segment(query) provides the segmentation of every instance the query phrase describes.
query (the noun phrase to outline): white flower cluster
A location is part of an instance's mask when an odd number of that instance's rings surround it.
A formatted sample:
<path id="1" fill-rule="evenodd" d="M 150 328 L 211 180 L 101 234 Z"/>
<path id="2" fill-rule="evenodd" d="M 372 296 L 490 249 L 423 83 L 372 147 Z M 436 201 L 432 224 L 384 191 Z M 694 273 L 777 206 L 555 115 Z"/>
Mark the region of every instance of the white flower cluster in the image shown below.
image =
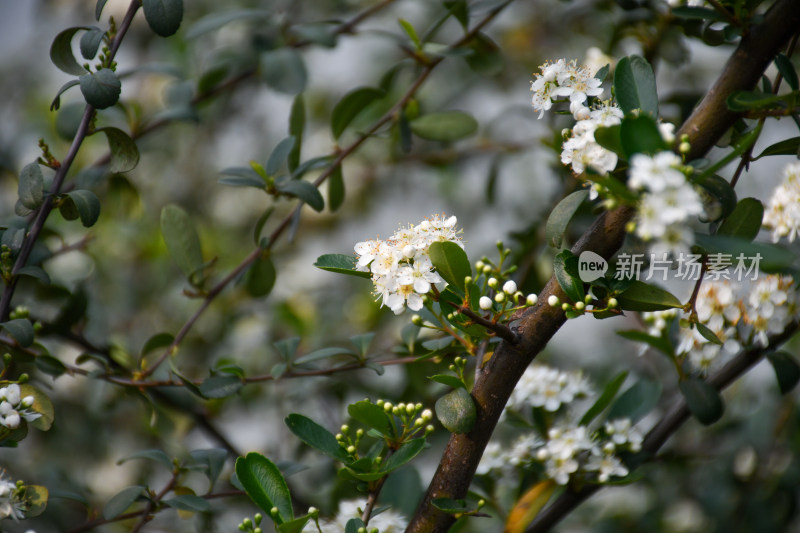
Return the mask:
<path id="1" fill-rule="evenodd" d="M 532 407 L 543 407 L 546 411 L 555 412 L 563 405 L 567 405 L 577 398 L 585 397 L 592 392 L 589 382 L 578 372 L 566 372 L 544 365 L 531 365 L 527 369 L 512 392 L 506 408 L 519 412 L 523 411 Z"/>
<path id="2" fill-rule="evenodd" d="M 604 102 L 590 110 L 584 107 L 575 118 L 581 117 L 571 131 L 570 135 L 564 142 L 562 146 L 561 161 L 563 165 L 571 165 L 572 170 L 577 174 L 582 174 L 588 167 L 602 174 L 612 171 L 617 166 L 618 156 L 613 152 L 604 148 L 596 142 L 594 135 L 597 128 L 608 127 L 620 124 L 624 114 L 616 105 L 609 102 Z M 596 191 L 592 192 L 596 197 Z"/>
<path id="3" fill-rule="evenodd" d="M 27 396 L 21 399 L 21 391 L 19 385 L 15 384 L 11 384 L 7 386 L 0 388 L 0 425 L 10 429 L 16 429 L 20 425 L 22 418 L 29 422 L 41 417 L 39 413 L 34 412 L 31 408 L 35 400 L 33 396 Z"/>
<path id="4" fill-rule="evenodd" d="M 24 518 L 24 503 L 19 498 L 16 484 L 10 480 L 6 478 L 4 472 L 0 472 L 0 520 L 10 517 L 16 520 Z"/>
<path id="5" fill-rule="evenodd" d="M 322 533 L 340 533 L 345 531 L 346 525 L 349 520 L 353 518 L 360 518 L 364 503 L 364 500 L 350 500 L 340 502 L 338 512 L 334 518 L 320 520 L 319 523 Z M 406 517 L 390 509 L 373 516 L 370 520 L 367 528 L 370 532 L 373 528 L 377 528 L 381 533 L 401 533 L 406 529 L 408 521 Z M 313 521 L 307 523 L 302 532 L 305 533 L 320 533 Z"/>
<path id="6" fill-rule="evenodd" d="M 635 222 L 635 234 L 643 240 L 650 242 L 650 252 L 658 256 L 673 254 L 687 253 L 694 242 L 694 236 L 687 224 L 692 218 L 704 212 L 702 200 L 695 188 L 686 180 L 680 157 L 672 152 L 666 151 L 652 156 L 637 153 L 631 157 L 628 184 L 631 189 L 644 192 L 641 198 Z"/>
<path id="7" fill-rule="evenodd" d="M 765 211 L 763 224 L 766 228 L 771 229 L 773 242 L 777 242 L 783 237 L 787 237 L 790 243 L 794 241 L 800 229 L 800 163 L 796 162 L 787 166 L 783 172 L 784 181 L 774 192 Z"/>
<path id="8" fill-rule="evenodd" d="M 547 440 L 543 441 L 534 435 L 524 435 L 518 438 L 509 449 L 505 450 L 498 444 L 493 442 L 488 445 L 477 470 L 478 475 L 498 472 L 505 476 L 510 475 L 516 468 L 538 462 L 543 464 L 547 476 L 561 485 L 566 485 L 573 475 L 581 473 L 588 474 L 592 480 L 602 483 L 608 482 L 611 477 L 624 477 L 630 472 L 614 453 L 620 451 L 639 452 L 644 438 L 632 425 L 630 420 L 626 418 L 607 422 L 604 427 L 592 433 L 588 427 L 570 425 L 552 428 L 548 431 Z"/>
<path id="9" fill-rule="evenodd" d="M 642 318 L 648 327 L 648 334 L 656 337 L 660 337 L 670 321 L 679 315 L 677 309 L 667 309 L 667 310 L 647 312 L 642 312 L 641 314 Z"/>
<path id="10" fill-rule="evenodd" d="M 744 345 L 768 346 L 769 340 L 768 335 L 779 333 L 792 321 L 800 317 L 800 300 L 795 289 L 793 279 L 789 276 L 770 275 L 760 279 L 750 286 L 735 285 L 726 280 L 704 281 L 698 294 L 695 307 L 699 321 L 708 327 L 722 341 L 722 345 L 710 342 L 695 329 L 681 328 L 681 341 L 676 349 L 679 354 L 686 354 L 694 367 L 705 371 L 723 354 L 735 354 Z"/>
<path id="11" fill-rule="evenodd" d="M 456 216 L 448 217 L 435 215 L 417 225 L 412 224 L 399 230 L 387 240 L 378 239 L 360 242 L 355 245 L 355 251 L 358 256 L 356 269 L 360 271 L 371 272 L 375 293 L 382 299 L 382 305 L 386 305 L 396 314 L 402 313 L 406 305 L 415 312 L 423 307 L 423 295 L 428 292 L 433 284 L 445 282 L 435 271 L 428 253 L 430 245 L 435 242 L 454 242 L 463 248 L 463 244 L 460 237 L 461 230 L 456 229 Z"/>
<path id="12" fill-rule="evenodd" d="M 532 103 L 534 110 L 539 111 L 539 119 L 543 116 L 544 112 L 552 108 L 553 101 L 562 98 L 570 98 L 570 110 L 575 114 L 581 109 L 589 96 L 599 96 L 603 91 L 601 86 L 602 81 L 594 77 L 594 73 L 585 67 L 577 65 L 577 60 L 572 60 L 568 62 L 564 59 L 559 59 L 555 63 L 549 62 L 539 66 L 541 73 L 537 74 L 531 85 L 532 97 Z"/>

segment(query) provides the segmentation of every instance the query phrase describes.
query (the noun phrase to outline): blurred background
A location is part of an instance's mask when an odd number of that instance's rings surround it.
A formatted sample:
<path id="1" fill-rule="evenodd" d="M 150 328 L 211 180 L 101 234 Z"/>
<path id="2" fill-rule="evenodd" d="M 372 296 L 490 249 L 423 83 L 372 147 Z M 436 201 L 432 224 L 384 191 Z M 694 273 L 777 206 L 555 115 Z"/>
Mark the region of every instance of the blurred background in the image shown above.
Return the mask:
<path id="1" fill-rule="evenodd" d="M 346 148 L 407 90 L 420 71 L 407 52 L 409 43 L 397 20 L 403 18 L 423 36 L 446 11 L 440 1 L 396 0 L 356 25 L 352 34 L 336 36 L 329 31 L 379 2 L 369 1 L 186 2 L 182 29 L 170 39 L 156 37 L 139 13 L 117 56 L 118 73 L 123 74 L 121 103 L 100 113 L 97 127 L 111 125 L 135 134 L 160 124 L 136 140 L 142 157 L 134 171 L 112 175 L 95 165 L 108 151 L 104 138 L 90 137 L 83 146 L 68 180 L 94 190 L 103 202 L 99 223 L 88 230 L 53 213 L 42 243 L 57 254 L 43 264 L 53 281 L 50 288 L 22 285 L 15 300 L 46 326 L 41 341 L 61 361 L 74 365 L 82 354 L 103 354 L 124 365 L 136 359 L 147 339 L 158 332 L 176 333 L 201 303 L 183 294 L 189 286 L 167 253 L 158 225 L 162 207 L 173 202 L 188 211 L 198 228 L 206 260 L 216 259 L 210 279 L 221 279 L 253 249 L 253 227 L 267 208 L 275 205 L 263 233 L 267 235 L 295 204 L 219 183 L 220 170 L 264 161 L 286 135 L 294 95 L 277 90 L 258 76 L 258 54 L 289 44 L 300 53 L 308 77 L 303 90 L 307 121 L 300 160 L 331 154 L 337 145 L 328 124 L 334 105 L 355 86 L 381 86 L 388 94 L 361 113 L 337 144 Z M 614 59 L 633 53 L 645 54 L 656 67 L 663 119 L 679 125 L 718 73 L 734 45 L 716 40 L 696 24 L 669 19 L 667 4 L 659 0 L 513 2 L 485 28 L 472 56 L 448 56 L 426 80 L 413 103 L 421 113 L 455 109 L 471 113 L 479 123 L 477 135 L 451 144 L 414 138 L 409 151 L 402 147 L 395 128 L 384 128 L 344 162 L 345 202 L 336 212 L 304 210 L 291 240 L 284 235 L 272 248 L 278 279 L 270 296 L 253 299 L 240 284 L 224 290 L 193 328 L 173 362 L 184 376 L 202 380 L 212 368 L 235 364 L 249 376 L 267 375 L 280 359 L 273 343 L 299 336 L 299 354 L 330 346 L 348 345 L 349 337 L 375 331 L 369 354 L 381 359 L 392 358 L 410 314 L 397 317 L 374 301 L 369 282 L 320 270 L 312 265 L 322 253 L 351 254 L 356 241 L 391 235 L 397 228 L 439 212 L 457 216 L 470 259 L 496 258 L 497 240 L 513 250 L 520 290 L 537 293 L 551 274 L 553 250 L 543 244 L 543 224 L 555 202 L 582 186 L 559 161 L 561 129 L 573 126 L 571 116 L 552 114 L 540 120 L 530 107 L 530 80 L 545 60 L 591 58 L 593 46 Z M 288 412 L 304 413 L 334 431 L 346 420 L 346 404 L 364 397 L 419 402 L 429 407 L 448 389 L 426 379 L 444 364 L 391 365 L 381 377 L 366 369 L 329 376 L 249 384 L 229 398 L 202 402 L 181 388 L 165 388 L 143 393 L 82 376 L 51 377 L 32 370 L 33 382 L 52 395 L 57 421 L 49 433 L 32 432 L 16 449 L 0 448 L 0 466 L 13 478 L 48 487 L 51 496 L 46 514 L 24 523 L 2 522 L 1 531 L 70 531 L 121 489 L 137 483 L 159 488 L 170 474 L 152 460 L 117 461 L 144 449 L 158 448 L 175 457 L 225 442 L 239 453 L 256 450 L 276 461 L 291 461 L 309 468 L 288 478 L 295 497 L 329 515 L 340 500 L 358 497 L 351 486 L 338 481 L 331 461 L 301 444 L 282 423 Z M 558 531 L 797 531 L 800 430 L 796 394 L 780 397 L 770 366 L 761 364 L 724 395 L 729 408 L 722 421 L 709 429 L 689 421 L 638 484 L 605 489 L 563 522 Z M 43 138 L 58 159 L 66 153 L 84 104 L 77 87 L 62 95 L 59 111 L 48 110 L 60 86 L 72 78 L 52 65 L 48 55 L 53 38 L 66 27 L 120 22 L 129 3 L 109 0 L 99 23 L 94 19 L 94 1 L 0 0 L 0 225 L 14 219 L 18 172 L 41 154 L 36 144 Z M 582 369 L 598 390 L 619 371 L 656 379 L 667 374 L 670 362 L 613 333 L 641 325 L 635 316 L 600 322 L 587 317 L 568 322 L 539 359 L 560 369 Z M 410 516 L 437 463 L 448 433 L 439 427 L 428 450 L 389 482 L 382 499 Z M 212 513 L 183 520 L 170 510 L 159 513 L 146 531 L 232 531 L 255 507 L 242 496 L 214 503 Z M 740 181 L 739 196 L 769 197 L 789 156 L 760 161 Z M 466 522 L 463 531 L 499 531 L 503 514 L 528 481 L 521 475 L 519 487 L 506 492 L 486 518 Z M 434 33 L 434 43 L 451 44 L 464 34 L 452 16 Z M 771 123 L 759 146 L 792 136 L 792 123 Z M 470 2 L 470 25 L 478 24 L 500 1 Z M 594 217 L 587 208 L 571 226 L 568 240 L 574 240 Z M 252 12 L 225 25 L 213 23 L 243 8 Z M 101 526 L 97 531 L 127 531 L 129 522 Z M 666 379 L 663 398 L 675 395 L 675 382 Z M 639 425 L 644 431 L 659 418 L 656 411 Z M 189 106 L 211 86 L 223 89 Z M 689 285 L 672 288 L 681 299 L 692 291 Z M 230 461 L 216 488 L 226 490 Z M 194 489 L 203 494 L 205 480 L 198 474 Z M 167 365 L 154 377 L 167 378 Z"/>

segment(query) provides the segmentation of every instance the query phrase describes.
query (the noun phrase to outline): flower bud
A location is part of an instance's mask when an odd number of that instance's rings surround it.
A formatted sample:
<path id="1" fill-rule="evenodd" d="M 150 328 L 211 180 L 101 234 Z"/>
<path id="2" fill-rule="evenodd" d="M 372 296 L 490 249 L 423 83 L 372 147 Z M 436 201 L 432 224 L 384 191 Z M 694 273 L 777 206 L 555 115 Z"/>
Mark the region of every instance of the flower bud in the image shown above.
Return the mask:
<path id="1" fill-rule="evenodd" d="M 536 305 L 538 301 L 538 297 L 536 294 L 532 293 L 527 295 L 526 300 L 526 304 L 530 306 Z"/>
<path id="2" fill-rule="evenodd" d="M 548 298 L 548 303 L 551 307 L 555 307 L 559 306 L 560 302 L 559 298 L 555 295 L 550 295 Z"/>
<path id="3" fill-rule="evenodd" d="M 479 260 L 474 264 L 476 272 L 482 272 L 485 265 L 483 262 Z"/>
<path id="4" fill-rule="evenodd" d="M 565 303 L 562 303 L 561 307 L 563 311 L 567 311 L 569 310 L 571 306 L 567 302 L 563 302 Z"/>
<path id="5" fill-rule="evenodd" d="M 496 289 L 499 283 L 497 279 L 493 277 L 492 277 L 488 279 L 487 283 L 490 288 Z"/>
<path id="6" fill-rule="evenodd" d="M 353 454 L 357 451 L 356 450 L 355 446 L 351 445 L 347 447 L 346 450 L 348 454 Z"/>
<path id="7" fill-rule="evenodd" d="M 485 296 L 482 296 L 479 301 L 479 307 L 483 310 L 488 310 L 492 308 L 492 301 L 489 297 Z"/>
<path id="8" fill-rule="evenodd" d="M 580 311 L 584 310 L 585 306 L 584 302 L 580 301 L 579 301 L 574 306 L 576 310 Z"/>
<path id="9" fill-rule="evenodd" d="M 412 316 L 411 320 L 412 324 L 416 325 L 417 326 L 422 326 L 423 322 L 423 320 L 421 316 L 416 314 Z"/>
<path id="10" fill-rule="evenodd" d="M 506 295 L 504 292 L 500 292 L 495 295 L 494 300 L 498 303 L 503 303 L 506 299 Z"/>
<path id="11" fill-rule="evenodd" d="M 615 308 L 618 306 L 618 302 L 617 299 L 612 297 L 613 298 L 609 298 L 608 303 L 608 307 L 611 308 Z"/>
<path id="12" fill-rule="evenodd" d="M 340 427 L 340 431 L 344 434 L 348 433 L 349 429 L 349 426 L 347 425 L 343 425 Z"/>
<path id="13" fill-rule="evenodd" d="M 509 295 L 510 295 L 514 294 L 517 290 L 517 286 L 515 282 L 512 280 L 508 280 L 503 286 L 503 292 Z"/>

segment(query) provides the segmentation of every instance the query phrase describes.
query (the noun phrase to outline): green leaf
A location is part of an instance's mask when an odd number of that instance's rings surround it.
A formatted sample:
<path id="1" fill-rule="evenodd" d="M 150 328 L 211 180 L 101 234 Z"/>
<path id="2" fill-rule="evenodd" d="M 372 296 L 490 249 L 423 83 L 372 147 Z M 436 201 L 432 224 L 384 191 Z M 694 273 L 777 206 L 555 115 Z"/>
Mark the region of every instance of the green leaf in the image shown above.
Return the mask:
<path id="1" fill-rule="evenodd" d="M 129 171 L 136 167 L 139 161 L 139 152 L 135 142 L 128 134 L 117 128 L 109 127 L 105 127 L 96 130 L 96 132 L 103 132 L 106 136 L 108 141 L 110 152 L 110 157 L 109 170 L 113 173 L 121 173 Z"/>
<path id="2" fill-rule="evenodd" d="M 87 73 L 86 69 L 78 63 L 73 54 L 71 42 L 74 36 L 78 31 L 91 29 L 91 27 L 85 27 L 74 27 L 68 28 L 60 32 L 55 38 L 50 49 L 50 58 L 54 65 L 64 72 L 69 74 L 81 76 Z"/>
<path id="3" fill-rule="evenodd" d="M 333 458 L 342 462 L 347 463 L 351 461 L 350 456 L 340 444 L 332 433 L 312 420 L 300 414 L 291 414 L 284 419 L 286 424 L 293 433 L 304 442 L 310 446 Z"/>
<path id="4" fill-rule="evenodd" d="M 370 87 L 360 87 L 348 92 L 335 106 L 332 112 L 331 119 L 331 128 L 334 139 L 338 139 L 354 118 L 373 102 L 383 97 L 386 93 L 382 89 Z"/>
<path id="5" fill-rule="evenodd" d="M 95 8 L 95 17 L 97 21 L 99 21 L 104 7 L 107 1 L 108 0 L 97 0 L 97 2 Z"/>
<path id="6" fill-rule="evenodd" d="M 142 0 L 142 6 L 145 18 L 152 31 L 162 37 L 167 37 L 172 35 L 178 31 L 183 17 L 183 0 Z"/>
<path id="7" fill-rule="evenodd" d="M 769 146 L 756 157 L 752 160 L 757 160 L 765 156 L 782 155 L 791 155 L 798 156 L 800 153 L 800 137 L 795 137 L 783 140 Z"/>
<path id="8" fill-rule="evenodd" d="M 547 244 L 555 248 L 560 248 L 563 241 L 564 234 L 569 223 L 582 204 L 588 197 L 589 191 L 584 189 L 572 193 L 560 201 L 552 211 L 546 223 L 545 233 Z"/>
<path id="9" fill-rule="evenodd" d="M 468 137 L 476 133 L 478 129 L 478 123 L 472 116 L 464 112 L 458 111 L 444 111 L 423 115 L 409 122 L 410 129 L 416 135 L 422 138 L 435 141 L 452 142 Z"/>
<path id="10" fill-rule="evenodd" d="M 662 389 L 660 382 L 643 379 L 636 383 L 620 395 L 612 405 L 607 416 L 608 421 L 620 418 L 630 418 L 632 423 L 634 423 L 650 412 L 657 403 L 660 397 Z"/>
<path id="11" fill-rule="evenodd" d="M 695 6 L 681 6 L 677 7 L 673 7 L 671 10 L 672 15 L 682 18 L 691 19 L 715 21 L 725 21 L 724 16 L 720 13 L 713 9 Z"/>
<path id="12" fill-rule="evenodd" d="M 232 375 L 220 375 L 207 378 L 197 387 L 205 398 L 214 399 L 223 398 L 234 395 L 245 385 L 239 377 Z"/>
<path id="13" fill-rule="evenodd" d="M 656 286 L 645 283 L 638 280 L 634 280 L 630 287 L 616 297 L 619 303 L 620 308 L 624 310 L 637 311 L 656 311 L 682 307 L 681 302 L 669 292 Z"/>
<path id="14" fill-rule="evenodd" d="M 141 350 L 141 356 L 144 356 L 154 350 L 171 345 L 174 340 L 174 336 L 170 333 L 162 332 L 153 335 L 146 341 Z"/>
<path id="15" fill-rule="evenodd" d="M 54 421 L 54 408 L 51 401 L 48 396 L 33 386 L 27 383 L 19 385 L 22 398 L 29 396 L 34 397 L 34 402 L 31 407 L 33 411 L 42 415 L 28 424 L 41 431 L 46 431 L 50 429 Z"/>
<path id="16" fill-rule="evenodd" d="M 577 275 L 577 268 L 578 258 L 568 250 L 564 250 L 555 256 L 553 265 L 555 278 L 565 293 L 573 302 L 578 302 L 583 301 L 585 294 L 583 283 Z"/>
<path id="17" fill-rule="evenodd" d="M 500 47 L 489 37 L 483 33 L 478 33 L 467 45 L 472 52 L 471 54 L 464 57 L 465 61 L 472 70 L 483 76 L 494 76 L 499 74 L 503 71 L 504 65 L 504 56 Z"/>
<path id="18" fill-rule="evenodd" d="M 674 355 L 674 348 L 668 338 L 654 336 L 639 330 L 627 330 L 625 331 L 617 331 L 617 334 L 629 340 L 644 343 L 654 348 L 671 357 Z"/>
<path id="19" fill-rule="evenodd" d="M 37 485 L 25 485 L 25 493 L 24 500 L 26 505 L 24 515 L 25 519 L 33 518 L 42 514 L 46 509 L 49 496 L 49 492 L 46 487 Z"/>
<path id="20" fill-rule="evenodd" d="M 651 66 L 643 57 L 636 55 L 621 58 L 615 69 L 614 82 L 614 94 L 621 109 L 627 115 L 640 108 L 644 113 L 648 113 L 654 118 L 659 117 L 658 106 L 658 99 L 654 74 Z"/>
<path id="21" fill-rule="evenodd" d="M 211 508 L 209 501 L 199 496 L 192 494 L 182 494 L 171 498 L 163 500 L 164 503 L 173 508 L 186 511 L 195 512 L 208 512 Z"/>
<path id="22" fill-rule="evenodd" d="M 735 266 L 738 261 L 738 256 L 742 255 L 746 261 L 745 270 L 750 261 L 760 256 L 756 270 L 767 272 L 777 272 L 784 271 L 796 262 L 797 256 L 791 251 L 781 246 L 769 243 L 755 242 L 733 236 L 719 235 L 712 236 L 703 234 L 695 234 L 695 242 L 709 253 L 719 253 L 731 256 Z"/>
<path id="23" fill-rule="evenodd" d="M 415 30 L 411 24 L 407 21 L 403 19 L 399 19 L 398 22 L 406 34 L 407 34 L 414 44 L 416 49 L 419 50 L 421 47 L 421 42 Z"/>
<path id="24" fill-rule="evenodd" d="M 429 256 L 436 271 L 446 282 L 463 294 L 465 286 L 465 278 L 472 275 L 471 265 L 465 252 L 457 243 L 446 241 L 448 242 L 435 242 L 430 245 L 429 250 Z"/>
<path id="25" fill-rule="evenodd" d="M 228 455 L 227 449 L 219 448 L 210 448 L 208 449 L 200 449 L 191 451 L 190 456 L 195 463 L 200 466 L 209 478 L 211 485 L 215 483 L 223 469 Z"/>
<path id="26" fill-rule="evenodd" d="M 126 511 L 143 493 L 145 488 L 142 486 L 132 486 L 124 489 L 111 498 L 105 505 L 103 509 L 103 517 L 107 520 L 112 520 Z"/>
<path id="27" fill-rule="evenodd" d="M 92 191 L 81 189 L 68 192 L 63 198 L 62 202 L 59 207 L 59 210 L 66 220 L 73 220 L 80 217 L 81 222 L 84 227 L 90 227 L 96 223 L 100 213 L 100 202 L 96 195 Z"/>
<path id="28" fill-rule="evenodd" d="M 324 208 L 324 200 L 320 192 L 312 183 L 297 179 L 287 179 L 286 181 L 276 182 L 276 187 L 281 193 L 298 198 L 309 205 L 314 211 L 321 212 Z"/>
<path id="29" fill-rule="evenodd" d="M 457 388 L 437 400 L 435 404 L 435 410 L 437 417 L 444 427 L 449 431 L 457 434 L 468 433 L 474 427 L 476 419 L 476 408 L 474 400 L 466 389 L 462 388 Z"/>
<path id="30" fill-rule="evenodd" d="M 90 60 L 94 58 L 105 35 L 105 32 L 99 28 L 92 26 L 81 36 L 80 45 L 81 54 L 84 59 Z"/>
<path id="31" fill-rule="evenodd" d="M 393 419 L 383 408 L 367 400 L 363 400 L 349 405 L 347 410 L 350 416 L 354 419 L 374 429 L 384 436 L 392 438 L 396 436 L 396 431 Z"/>
<path id="32" fill-rule="evenodd" d="M 358 533 L 358 531 L 365 527 L 364 523 L 358 518 L 351 518 L 346 524 L 344 533 Z"/>
<path id="33" fill-rule="evenodd" d="M 382 464 L 382 473 L 387 474 L 406 464 L 419 454 L 425 446 L 425 438 L 415 438 L 406 442 Z"/>
<path id="34" fill-rule="evenodd" d="M 329 347 L 316 350 L 296 359 L 294 362 L 295 365 L 307 364 L 316 361 L 340 355 L 356 356 L 357 355 L 353 350 L 340 347 Z"/>
<path id="35" fill-rule="evenodd" d="M 792 90 L 796 91 L 800 89 L 800 85 L 798 82 L 798 75 L 790 59 L 784 53 L 778 53 L 774 61 L 777 68 L 780 73 L 791 88 Z"/>
<path id="36" fill-rule="evenodd" d="M 219 184 L 243 187 L 252 187 L 263 190 L 265 189 L 266 183 L 262 177 L 250 167 L 229 167 L 219 172 L 226 177 L 218 179 Z"/>
<path id="37" fill-rule="evenodd" d="M 168 250 L 173 259 L 188 279 L 203 266 L 202 251 L 199 237 L 189 216 L 182 208 L 174 204 L 169 204 L 162 209 L 160 222 L 162 234 Z"/>
<path id="38" fill-rule="evenodd" d="M 35 365 L 38 370 L 54 377 L 58 377 L 64 374 L 67 369 L 63 362 L 53 356 L 47 355 L 38 355 L 35 360 Z"/>
<path id="39" fill-rule="evenodd" d="M 31 210 L 37 209 L 42 203 L 44 199 L 44 192 L 43 175 L 38 163 L 34 162 L 24 166 L 20 173 L 18 184 L 18 194 L 20 203 L 27 208 Z"/>
<path id="40" fill-rule="evenodd" d="M 298 166 L 300 160 L 302 140 L 305 126 L 305 106 L 304 99 L 302 94 L 298 94 L 293 101 L 289 119 L 289 134 L 297 140 L 287 158 L 288 167 L 290 172 L 294 172 Z"/>
<path id="41" fill-rule="evenodd" d="M 290 94 L 299 94 L 306 88 L 307 74 L 303 59 L 299 52 L 292 48 L 285 47 L 263 53 L 260 60 L 261 75 L 267 84 L 279 92 Z"/>
<path id="42" fill-rule="evenodd" d="M 271 11 L 262 9 L 239 9 L 213 13 L 203 17 L 187 29 L 185 33 L 186 39 L 192 39 L 209 32 L 214 31 L 232 22 L 239 20 L 245 20 L 259 23 L 269 17 L 274 15 Z"/>
<path id="43" fill-rule="evenodd" d="M 265 168 L 266 173 L 271 176 L 277 174 L 290 155 L 296 143 L 296 139 L 294 136 L 290 136 L 280 141 L 275 147 L 268 158 Z"/>
<path id="44" fill-rule="evenodd" d="M 21 318 L 19 319 L 14 319 L 6 322 L 0 323 L 0 328 L 2 328 L 18 342 L 20 346 L 25 347 L 31 346 L 34 341 L 34 329 L 31 323 L 28 319 Z"/>
<path id="45" fill-rule="evenodd" d="M 719 213 L 709 213 L 711 221 L 716 221 L 729 216 L 736 207 L 737 201 L 737 196 L 735 190 L 730 185 L 728 181 L 717 175 L 713 174 L 705 177 L 697 183 L 699 186 L 719 204 Z"/>
<path id="46" fill-rule="evenodd" d="M 668 149 L 668 146 L 663 139 L 661 135 L 657 124 L 654 118 L 648 115 L 641 115 L 634 117 L 625 117 L 620 126 L 620 139 L 625 156 L 628 160 L 635 153 L 654 154 Z"/>
<path id="47" fill-rule="evenodd" d="M 718 345 L 722 345 L 723 343 L 711 329 L 701 322 L 697 322 L 695 325 L 699 333 L 708 341 Z"/>
<path id="48" fill-rule="evenodd" d="M 334 166 L 328 180 L 328 202 L 330 211 L 335 212 L 343 203 L 345 196 L 345 186 L 343 177 L 341 164 Z"/>
<path id="49" fill-rule="evenodd" d="M 51 103 L 50 107 L 50 111 L 54 111 L 59 109 L 60 105 L 60 98 L 62 94 L 70 88 L 80 84 L 79 80 L 70 80 L 62 85 Z"/>
<path id="50" fill-rule="evenodd" d="M 160 464 L 170 471 L 172 470 L 174 466 L 173 461 L 165 452 L 159 449 L 145 449 L 118 460 L 116 464 L 120 465 L 130 460 L 137 459 L 144 459 L 153 461 Z"/>
<path id="51" fill-rule="evenodd" d="M 304 530 L 306 525 L 313 519 L 312 515 L 308 514 L 301 517 L 296 518 L 290 521 L 285 522 L 277 527 L 278 533 L 300 533 Z"/>
<path id="52" fill-rule="evenodd" d="M 742 112 L 751 110 L 769 108 L 778 106 L 781 100 L 781 96 L 776 95 L 772 93 L 767 93 L 759 91 L 739 91 L 730 95 L 726 101 L 728 107 L 731 111 L 738 112 Z"/>
<path id="53" fill-rule="evenodd" d="M 15 274 L 22 277 L 22 275 L 34 278 L 46 285 L 49 285 L 51 282 L 49 275 L 40 267 L 32 265 L 28 265 L 21 268 Z"/>
<path id="54" fill-rule="evenodd" d="M 439 374 L 428 377 L 433 381 L 443 384 L 455 389 L 460 387 L 465 389 L 465 385 L 462 380 L 455 376 L 447 374 Z"/>
<path id="55" fill-rule="evenodd" d="M 602 393 L 590 408 L 586 412 L 580 420 L 579 425 L 586 426 L 592 422 L 599 414 L 609 406 L 629 374 L 627 371 L 623 371 L 610 381 L 606 385 Z"/>
<path id="56" fill-rule="evenodd" d="M 594 131 L 594 136 L 597 143 L 604 148 L 622 157 L 626 156 L 623 149 L 621 135 L 621 124 L 607 127 L 601 127 Z"/>
<path id="57" fill-rule="evenodd" d="M 355 270 L 357 262 L 357 258 L 353 255 L 337 254 L 325 254 L 318 257 L 314 266 L 323 270 L 370 279 L 372 273 Z"/>
<path id="58" fill-rule="evenodd" d="M 114 72 L 106 67 L 96 72 L 84 74 L 79 77 L 80 88 L 86 102 L 90 105 L 97 109 L 105 109 L 117 103 L 121 92 L 121 83 Z"/>
<path id="59" fill-rule="evenodd" d="M 724 411 L 724 404 L 718 391 L 708 383 L 702 380 L 694 378 L 690 378 L 679 382 L 679 388 L 684 397 L 693 416 L 704 425 L 708 425 L 712 424 L 720 419 Z"/>
<path id="60" fill-rule="evenodd" d="M 269 294 L 273 288 L 276 280 L 276 270 L 273 263 L 269 257 L 260 257 L 252 264 L 245 275 L 245 287 L 250 295 L 257 298 L 265 296 Z"/>
<path id="61" fill-rule="evenodd" d="M 744 198 L 738 202 L 732 213 L 728 216 L 720 226 L 718 230 L 718 234 L 736 237 L 752 241 L 758 234 L 761 228 L 764 212 L 763 204 L 757 198 Z"/>
<path id="62" fill-rule="evenodd" d="M 243 457 L 237 458 L 235 465 L 236 475 L 250 498 L 279 525 L 294 518 L 290 494 L 285 479 L 275 464 L 261 454 L 252 452 Z M 279 511 L 274 515 L 269 513 L 274 506 Z"/>
<path id="63" fill-rule="evenodd" d="M 780 352 L 767 353 L 767 358 L 773 367 L 775 372 L 781 394 L 786 394 L 792 390 L 800 380 L 800 366 L 793 356 L 785 352 Z"/>
<path id="64" fill-rule="evenodd" d="M 470 501 L 465 499 L 436 498 L 431 501 L 431 503 L 434 507 L 446 513 L 453 514 L 474 511 L 478 510 L 477 502 Z"/>

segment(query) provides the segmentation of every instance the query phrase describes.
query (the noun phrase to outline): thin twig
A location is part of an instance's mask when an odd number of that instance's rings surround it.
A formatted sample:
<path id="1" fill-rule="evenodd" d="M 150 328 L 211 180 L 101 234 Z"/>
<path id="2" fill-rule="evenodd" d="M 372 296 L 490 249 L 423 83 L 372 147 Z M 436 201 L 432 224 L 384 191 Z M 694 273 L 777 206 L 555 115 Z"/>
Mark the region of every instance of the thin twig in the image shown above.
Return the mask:
<path id="1" fill-rule="evenodd" d="M 520 339 L 519 335 L 513 331 L 507 326 L 505 324 L 497 323 L 480 316 L 474 312 L 468 307 L 464 306 L 460 306 L 456 309 L 474 322 L 482 326 L 491 331 L 501 338 L 512 344 L 517 344 Z"/>

